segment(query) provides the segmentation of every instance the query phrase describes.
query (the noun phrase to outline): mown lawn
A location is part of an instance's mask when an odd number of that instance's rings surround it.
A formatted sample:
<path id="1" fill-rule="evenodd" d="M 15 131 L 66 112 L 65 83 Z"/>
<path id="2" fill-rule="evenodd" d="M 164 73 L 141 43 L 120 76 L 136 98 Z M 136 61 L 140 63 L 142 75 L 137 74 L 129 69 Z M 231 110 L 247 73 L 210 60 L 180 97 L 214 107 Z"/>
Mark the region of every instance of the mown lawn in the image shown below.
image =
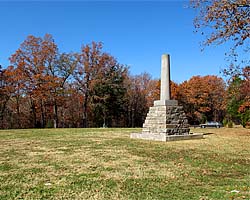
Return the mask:
<path id="1" fill-rule="evenodd" d="M 250 199 L 250 130 L 240 128 L 202 129 L 196 128 L 191 132 L 206 132 L 205 139 L 184 141 L 166 142 L 158 142 L 129 139 L 130 132 L 138 132 L 142 129 L 48 129 L 0 130 L 0 199 L 110 199 L 143 199 L 194 199 L 198 200 L 223 199 Z"/>

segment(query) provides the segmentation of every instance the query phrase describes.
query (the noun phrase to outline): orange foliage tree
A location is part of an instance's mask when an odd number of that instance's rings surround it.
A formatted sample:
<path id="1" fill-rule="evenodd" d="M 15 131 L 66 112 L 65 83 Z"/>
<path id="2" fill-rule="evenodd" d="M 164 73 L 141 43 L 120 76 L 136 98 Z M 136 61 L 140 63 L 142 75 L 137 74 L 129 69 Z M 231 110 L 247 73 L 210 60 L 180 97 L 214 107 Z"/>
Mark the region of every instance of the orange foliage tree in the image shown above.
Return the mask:
<path id="1" fill-rule="evenodd" d="M 7 108 L 8 103 L 14 90 L 12 79 L 12 75 L 13 75 L 9 70 L 3 69 L 0 65 L 0 124 L 1 122 L 0 127 L 2 128 L 6 128 L 6 123 L 8 122 L 4 121 L 4 116 L 6 116 Z"/>
<path id="2" fill-rule="evenodd" d="M 11 63 L 18 71 L 18 75 L 17 80 L 20 75 L 22 78 L 22 86 L 23 96 L 29 97 L 29 102 L 32 115 L 33 125 L 35 127 L 45 127 L 46 123 L 46 101 L 52 93 L 52 88 L 56 87 L 59 85 L 54 85 L 56 81 L 55 80 L 56 77 L 51 76 L 49 70 L 53 64 L 57 55 L 57 47 L 51 35 L 47 34 L 43 38 L 31 36 L 28 36 L 26 40 L 22 43 L 19 49 L 12 55 L 10 59 Z"/>
<path id="3" fill-rule="evenodd" d="M 195 76 L 191 78 L 191 79 L 180 84 L 179 89 L 178 100 L 182 103 L 187 114 L 189 118 L 189 122 L 194 124 L 202 122 L 206 120 L 213 120 L 220 121 L 222 120 L 224 111 L 223 100 L 225 93 L 225 84 L 222 78 L 215 76 L 205 76 L 203 77 L 199 76 Z"/>
<path id="4" fill-rule="evenodd" d="M 208 28 L 211 30 L 207 32 L 207 36 L 204 44 L 208 45 L 213 43 L 220 44 L 230 40 L 234 42 L 234 48 L 242 45 L 247 42 L 250 37 L 250 1 L 248 0 L 209 0 L 211 1 L 203 0 L 190 0 L 191 4 L 194 8 L 199 9 L 199 13 L 194 22 L 197 31 L 201 30 L 203 35 L 204 31 L 202 28 Z"/>

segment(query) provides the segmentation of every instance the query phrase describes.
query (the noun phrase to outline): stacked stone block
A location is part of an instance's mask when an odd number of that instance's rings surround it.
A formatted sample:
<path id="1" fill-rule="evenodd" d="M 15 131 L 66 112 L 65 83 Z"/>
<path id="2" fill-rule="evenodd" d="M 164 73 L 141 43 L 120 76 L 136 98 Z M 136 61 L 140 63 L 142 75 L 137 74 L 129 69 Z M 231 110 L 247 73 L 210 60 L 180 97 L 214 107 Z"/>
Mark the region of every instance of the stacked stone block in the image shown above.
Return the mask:
<path id="1" fill-rule="evenodd" d="M 150 107 L 150 108 L 145 121 L 143 125 L 143 128 L 142 133 L 145 134 L 149 133 L 154 134 L 175 135 L 188 135 L 190 130 L 187 118 L 185 114 L 182 106 L 175 105 L 177 106 L 157 105 L 159 106 Z"/>

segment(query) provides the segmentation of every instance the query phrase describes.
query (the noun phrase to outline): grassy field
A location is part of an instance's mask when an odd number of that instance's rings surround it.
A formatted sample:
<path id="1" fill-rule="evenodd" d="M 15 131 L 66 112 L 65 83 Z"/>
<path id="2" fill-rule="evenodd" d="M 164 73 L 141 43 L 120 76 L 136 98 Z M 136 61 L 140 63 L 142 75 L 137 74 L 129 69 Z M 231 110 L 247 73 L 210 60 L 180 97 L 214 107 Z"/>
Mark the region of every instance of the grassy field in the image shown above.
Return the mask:
<path id="1" fill-rule="evenodd" d="M 142 129 L 40 129 L 18 130 L 0 130 L 0 199 L 119 199 L 172 199 L 194 199 L 198 200 L 219 199 L 250 199 L 250 130 L 240 128 L 202 129 L 196 128 L 191 132 L 206 132 L 205 139 L 169 142 L 158 142 L 129 139 L 130 132 L 138 132 Z"/>

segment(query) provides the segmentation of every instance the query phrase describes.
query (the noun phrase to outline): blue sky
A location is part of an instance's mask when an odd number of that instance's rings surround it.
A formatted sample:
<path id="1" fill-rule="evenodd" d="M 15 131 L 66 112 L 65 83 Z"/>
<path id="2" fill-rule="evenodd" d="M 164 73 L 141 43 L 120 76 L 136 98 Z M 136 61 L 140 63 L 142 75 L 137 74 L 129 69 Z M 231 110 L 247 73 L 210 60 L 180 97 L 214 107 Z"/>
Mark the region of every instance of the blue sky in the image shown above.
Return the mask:
<path id="1" fill-rule="evenodd" d="M 202 53 L 200 45 L 203 39 L 199 34 L 194 33 L 193 20 L 197 11 L 187 7 L 189 1 L 182 1 L 178 0 L 174 1 L 116 1 L 48 1 L 0 1 L 0 26 L 1 30 L 0 39 L 0 64 L 5 67 L 9 65 L 8 59 L 19 47 L 28 35 L 43 36 L 47 33 L 51 34 L 59 48 L 60 52 L 79 52 L 81 48 L 82 44 L 88 44 L 92 41 L 103 42 L 105 51 L 116 57 L 121 64 L 129 65 L 131 74 L 136 75 L 146 72 L 152 75 L 153 78 L 160 78 L 161 56 L 164 53 L 169 53 L 171 58 L 171 79 L 179 84 L 195 75 L 217 75 L 222 76 L 219 71 L 226 66 L 226 62 L 224 58 L 224 54 L 227 50 L 225 45 L 208 47 Z"/>

